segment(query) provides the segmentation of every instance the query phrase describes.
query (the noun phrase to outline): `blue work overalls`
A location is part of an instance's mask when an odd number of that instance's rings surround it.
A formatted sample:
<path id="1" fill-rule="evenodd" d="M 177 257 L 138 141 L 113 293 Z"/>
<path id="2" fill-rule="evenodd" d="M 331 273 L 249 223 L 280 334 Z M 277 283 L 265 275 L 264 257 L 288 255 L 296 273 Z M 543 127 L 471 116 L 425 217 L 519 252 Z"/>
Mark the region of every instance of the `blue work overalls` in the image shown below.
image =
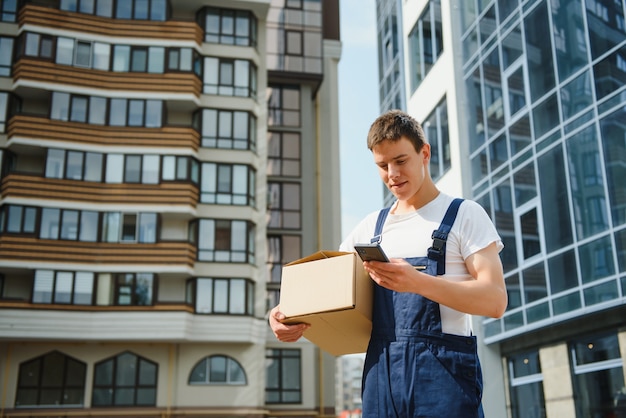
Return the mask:
<path id="1" fill-rule="evenodd" d="M 483 413 L 481 405 L 482 389 L 482 376 L 477 351 L 476 338 L 442 333 L 439 304 L 417 294 L 393 292 L 375 284 L 373 312 L 373 327 L 364 367 L 362 395 L 364 418 L 382 417 L 405 418 L 423 417 L 436 418 L 483 418 Z M 445 273 L 445 241 L 454 221 L 462 199 L 455 199 L 450 205 L 438 230 L 433 232 L 433 244 L 426 257 L 413 257 L 405 259 L 411 264 L 431 275 L 441 275 Z M 380 241 L 383 224 L 390 209 L 380 211 L 373 241 Z"/>

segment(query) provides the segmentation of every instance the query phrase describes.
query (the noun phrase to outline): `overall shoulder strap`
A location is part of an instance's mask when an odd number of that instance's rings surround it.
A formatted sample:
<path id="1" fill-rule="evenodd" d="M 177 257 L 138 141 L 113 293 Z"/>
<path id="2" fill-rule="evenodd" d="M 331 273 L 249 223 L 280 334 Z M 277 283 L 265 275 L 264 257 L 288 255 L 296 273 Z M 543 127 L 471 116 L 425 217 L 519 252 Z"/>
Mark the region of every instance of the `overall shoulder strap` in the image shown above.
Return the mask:
<path id="1" fill-rule="evenodd" d="M 379 213 L 377 221 L 375 228 L 374 237 L 369 241 L 372 243 L 380 243 L 382 240 L 382 229 L 386 218 L 390 210 L 390 206 L 386 208 L 382 209 Z"/>
<path id="2" fill-rule="evenodd" d="M 428 250 L 428 258 L 437 261 L 437 275 L 441 275 L 445 274 L 445 249 L 447 237 L 457 216 L 458 210 L 463 199 L 459 198 L 455 198 L 450 204 L 438 229 L 433 232 L 431 237 L 433 240 L 433 245 Z"/>

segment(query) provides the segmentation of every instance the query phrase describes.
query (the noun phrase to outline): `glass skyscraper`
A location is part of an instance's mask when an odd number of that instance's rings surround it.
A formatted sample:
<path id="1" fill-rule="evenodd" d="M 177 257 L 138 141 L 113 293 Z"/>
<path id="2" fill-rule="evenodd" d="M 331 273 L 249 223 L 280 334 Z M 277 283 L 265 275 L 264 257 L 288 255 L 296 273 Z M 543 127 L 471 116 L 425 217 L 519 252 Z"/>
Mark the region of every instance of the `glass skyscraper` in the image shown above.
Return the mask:
<path id="1" fill-rule="evenodd" d="M 509 307 L 502 319 L 476 319 L 475 328 L 484 343 L 481 355 L 486 378 L 484 405 L 490 416 L 518 418 L 535 417 L 605 417 L 626 416 L 625 362 L 626 358 L 626 5 L 623 0 L 477 0 L 377 1 L 378 24 L 394 18 L 402 27 L 396 44 L 403 45 L 405 108 L 423 124 L 433 150 L 431 173 L 443 191 L 477 200 L 491 216 L 505 244 L 502 256 L 509 299 Z M 393 92 L 382 88 L 389 66 L 381 61 L 381 111 L 394 107 Z M 380 57 L 387 50 L 386 27 L 378 26 Z"/>

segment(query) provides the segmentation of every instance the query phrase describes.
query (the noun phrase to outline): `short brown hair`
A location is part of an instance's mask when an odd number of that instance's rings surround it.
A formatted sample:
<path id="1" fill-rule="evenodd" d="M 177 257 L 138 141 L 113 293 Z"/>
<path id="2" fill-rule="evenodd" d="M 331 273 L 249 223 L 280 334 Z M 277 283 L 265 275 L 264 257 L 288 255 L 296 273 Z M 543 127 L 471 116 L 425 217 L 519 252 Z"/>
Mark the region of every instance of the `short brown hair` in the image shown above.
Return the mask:
<path id="1" fill-rule="evenodd" d="M 425 134 L 419 122 L 408 114 L 400 110 L 390 110 L 378 117 L 372 124 L 368 133 L 367 140 L 367 145 L 369 150 L 385 140 L 389 140 L 394 142 L 400 140 L 401 137 L 405 137 L 412 142 L 416 151 L 419 152 L 426 142 Z"/>

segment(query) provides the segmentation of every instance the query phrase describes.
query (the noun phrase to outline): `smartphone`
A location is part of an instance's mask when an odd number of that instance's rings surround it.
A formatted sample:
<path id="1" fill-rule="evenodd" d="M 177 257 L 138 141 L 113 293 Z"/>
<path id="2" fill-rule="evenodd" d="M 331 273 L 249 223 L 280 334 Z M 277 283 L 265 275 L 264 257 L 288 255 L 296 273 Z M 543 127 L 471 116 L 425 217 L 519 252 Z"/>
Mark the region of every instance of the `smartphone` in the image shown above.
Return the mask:
<path id="1" fill-rule="evenodd" d="M 354 248 L 359 255 L 363 261 L 377 261 L 388 262 L 389 260 L 379 244 L 355 244 Z"/>

